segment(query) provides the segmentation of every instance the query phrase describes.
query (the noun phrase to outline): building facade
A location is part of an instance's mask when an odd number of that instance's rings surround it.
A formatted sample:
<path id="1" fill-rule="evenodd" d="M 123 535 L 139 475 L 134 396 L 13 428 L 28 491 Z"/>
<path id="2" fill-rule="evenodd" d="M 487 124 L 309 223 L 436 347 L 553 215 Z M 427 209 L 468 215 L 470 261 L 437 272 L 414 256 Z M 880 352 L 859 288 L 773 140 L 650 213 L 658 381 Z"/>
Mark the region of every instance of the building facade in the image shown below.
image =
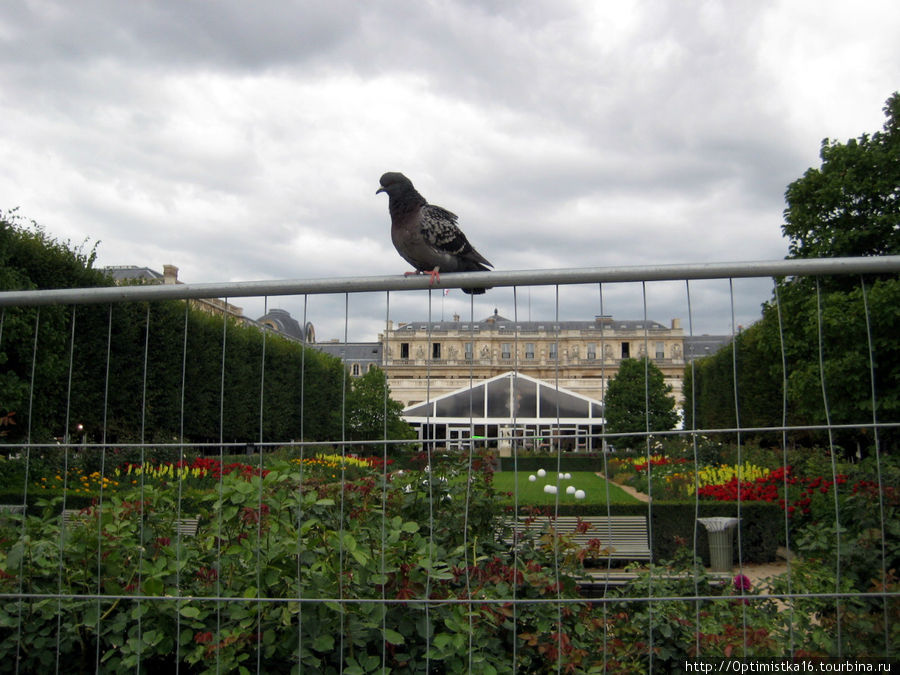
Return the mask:
<path id="1" fill-rule="evenodd" d="M 316 349 L 341 359 L 352 378 L 360 377 L 376 367 L 382 367 L 382 347 L 380 343 L 374 342 L 342 343 L 336 340 L 311 345 Z"/>
<path id="2" fill-rule="evenodd" d="M 462 321 L 456 316 L 450 321 L 389 324 L 379 339 L 382 349 L 382 359 L 393 397 L 407 406 L 448 394 L 473 382 L 489 379 L 510 371 L 515 371 L 543 381 L 557 383 L 562 388 L 602 402 L 609 379 L 615 377 L 622 359 L 648 356 L 661 371 L 680 404 L 685 360 L 685 337 L 679 319 L 672 319 L 668 326 L 649 320 L 617 320 L 610 316 L 599 316 L 590 321 L 512 321 L 495 311 L 493 315 L 475 323 Z"/>

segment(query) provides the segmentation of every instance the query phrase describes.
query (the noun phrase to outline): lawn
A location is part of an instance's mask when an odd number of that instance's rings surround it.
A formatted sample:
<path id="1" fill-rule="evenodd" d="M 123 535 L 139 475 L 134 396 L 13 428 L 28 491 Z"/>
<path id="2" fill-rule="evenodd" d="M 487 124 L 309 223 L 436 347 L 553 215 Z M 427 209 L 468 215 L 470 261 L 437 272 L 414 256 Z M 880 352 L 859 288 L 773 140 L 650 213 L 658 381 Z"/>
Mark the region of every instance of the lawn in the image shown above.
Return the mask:
<path id="1" fill-rule="evenodd" d="M 573 504 L 606 505 L 607 481 L 591 472 L 570 472 L 571 479 L 559 478 L 556 472 L 549 472 L 543 477 L 538 477 L 536 472 L 519 472 L 503 471 L 494 473 L 493 484 L 498 493 L 514 492 L 517 477 L 518 504 L 539 505 L 554 505 L 558 496 L 560 504 Z M 610 504 L 631 504 L 640 503 L 637 499 L 627 494 L 618 486 L 613 483 L 608 483 Z M 570 485 L 585 492 L 584 499 L 576 499 L 574 495 L 566 493 L 566 488 Z M 543 490 L 546 485 L 557 486 L 557 494 L 548 493 Z M 503 503 L 513 503 L 514 497 L 501 496 Z M 535 481 L 528 480 L 531 475 L 535 475 Z"/>

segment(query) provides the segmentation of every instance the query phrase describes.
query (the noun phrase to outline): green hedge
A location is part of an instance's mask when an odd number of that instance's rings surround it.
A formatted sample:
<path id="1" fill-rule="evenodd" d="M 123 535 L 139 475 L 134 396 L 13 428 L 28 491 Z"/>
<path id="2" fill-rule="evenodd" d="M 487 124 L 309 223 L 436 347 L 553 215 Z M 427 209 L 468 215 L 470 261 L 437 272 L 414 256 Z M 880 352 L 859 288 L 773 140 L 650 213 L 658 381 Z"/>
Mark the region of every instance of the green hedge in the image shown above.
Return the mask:
<path id="1" fill-rule="evenodd" d="M 599 453 L 585 454 L 581 453 L 559 456 L 534 456 L 500 457 L 500 471 L 512 471 L 516 469 L 530 472 L 543 468 L 548 471 L 556 471 L 558 464 L 561 471 L 603 471 L 604 465 L 603 455 Z"/>
<path id="2" fill-rule="evenodd" d="M 696 517 L 736 517 L 738 513 L 737 504 L 732 502 L 701 502 L 696 508 L 694 503 L 669 503 L 661 502 L 652 504 L 652 509 L 646 504 L 612 505 L 608 508 L 592 506 L 568 504 L 559 506 L 558 514 L 569 516 L 634 515 L 647 515 L 649 509 L 652 513 L 652 553 L 655 561 L 672 559 L 682 544 L 692 547 L 696 533 L 696 552 L 706 566 L 710 563 L 709 540 L 706 528 L 697 522 Z M 784 544 L 784 513 L 777 504 L 762 502 L 741 503 L 740 537 L 735 529 L 733 559 L 736 565 L 740 557 L 744 563 L 762 563 L 775 561 L 778 546 Z M 740 538 L 741 556 L 737 555 Z"/>

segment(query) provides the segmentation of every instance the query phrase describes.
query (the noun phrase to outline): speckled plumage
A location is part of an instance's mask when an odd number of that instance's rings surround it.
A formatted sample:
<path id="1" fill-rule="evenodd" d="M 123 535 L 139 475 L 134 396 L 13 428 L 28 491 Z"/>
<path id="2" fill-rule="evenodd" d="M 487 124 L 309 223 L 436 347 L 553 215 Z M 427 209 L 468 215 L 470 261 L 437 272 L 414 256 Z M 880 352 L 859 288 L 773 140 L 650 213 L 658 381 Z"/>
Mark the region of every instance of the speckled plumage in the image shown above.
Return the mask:
<path id="1" fill-rule="evenodd" d="M 458 217 L 448 210 L 429 204 L 402 173 L 387 172 L 380 179 L 381 188 L 375 193 L 384 192 L 388 193 L 392 241 L 399 254 L 419 272 L 432 274 L 432 283 L 439 272 L 487 271 L 492 266 L 469 242 L 457 225 Z M 485 288 L 462 289 L 467 293 L 485 293 Z"/>

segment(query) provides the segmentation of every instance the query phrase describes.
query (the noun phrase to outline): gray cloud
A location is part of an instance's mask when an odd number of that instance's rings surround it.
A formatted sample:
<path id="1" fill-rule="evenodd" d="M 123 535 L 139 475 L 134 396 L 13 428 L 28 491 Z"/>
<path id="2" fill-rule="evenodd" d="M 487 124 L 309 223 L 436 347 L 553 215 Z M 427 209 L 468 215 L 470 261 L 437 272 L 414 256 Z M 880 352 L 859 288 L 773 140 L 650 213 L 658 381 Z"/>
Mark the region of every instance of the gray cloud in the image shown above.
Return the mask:
<path id="1" fill-rule="evenodd" d="M 207 281 L 398 274 L 407 269 L 388 241 L 386 199 L 373 193 L 383 170 L 403 170 L 429 200 L 456 212 L 471 241 L 501 269 L 772 259 L 788 251 L 780 232 L 784 188 L 817 160 L 821 137 L 847 138 L 880 128 L 882 104 L 897 84 L 888 64 L 897 63 L 900 22 L 891 3 L 872 0 L 827 14 L 811 3 L 769 1 L 749 5 L 681 4 L 639 0 L 610 7 L 590 2 L 383 2 L 379 3 L 187 2 L 122 3 L 96 0 L 85 3 L 16 3 L 0 8 L 0 115 L 9 131 L 0 143 L 6 173 L 0 181 L 0 207 L 15 207 L 63 238 L 100 240 L 100 264 L 179 265 L 184 281 Z M 730 332 L 732 297 L 724 283 L 698 286 L 692 307 L 698 332 Z M 687 314 L 684 289 L 650 285 L 647 310 L 657 321 Z M 314 298 L 308 308 L 321 338 L 343 335 L 342 299 Z M 749 324 L 770 292 L 768 281 L 735 284 L 736 323 Z M 351 338 L 372 340 L 385 317 L 378 302 L 353 302 Z M 571 288 L 561 297 L 560 313 L 575 319 L 600 312 L 598 288 Z M 644 307 L 631 289 L 612 286 L 603 289 L 607 313 L 638 319 Z M 427 310 L 425 294 L 393 295 L 392 314 L 397 321 L 422 318 Z M 510 290 L 498 290 L 474 301 L 475 317 L 515 310 Z M 558 310 L 545 288 L 531 290 L 531 313 L 547 316 Z M 468 298 L 457 292 L 439 300 L 445 311 L 469 312 Z M 302 312 L 302 300 L 284 297 L 272 305 Z M 261 312 L 262 300 L 246 300 L 247 313 Z"/>

